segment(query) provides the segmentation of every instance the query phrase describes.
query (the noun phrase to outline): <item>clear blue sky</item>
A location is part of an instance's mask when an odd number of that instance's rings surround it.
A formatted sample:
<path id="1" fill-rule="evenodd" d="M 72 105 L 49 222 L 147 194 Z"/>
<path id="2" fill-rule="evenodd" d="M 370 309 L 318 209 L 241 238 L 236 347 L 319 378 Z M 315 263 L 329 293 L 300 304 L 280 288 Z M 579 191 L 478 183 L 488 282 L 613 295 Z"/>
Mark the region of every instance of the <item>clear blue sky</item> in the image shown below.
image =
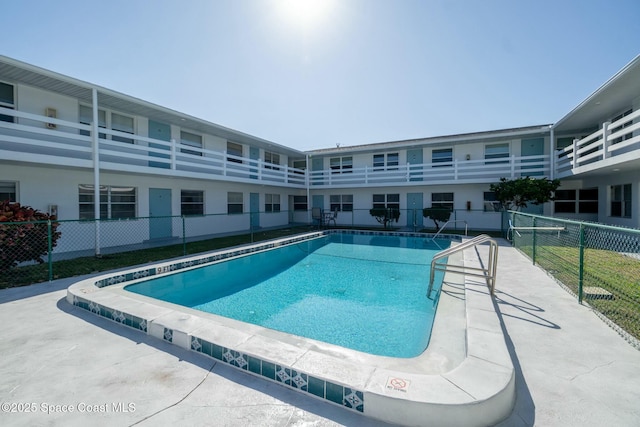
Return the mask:
<path id="1" fill-rule="evenodd" d="M 315 12 L 309 16 L 291 0 L 77 0 L 38 1 L 24 0 L 3 3 L 0 24 L 2 29 L 1 54 L 124 93 L 284 145 L 304 150 L 462 133 L 552 123 L 563 116 L 640 53 L 640 0 L 296 0 Z"/>

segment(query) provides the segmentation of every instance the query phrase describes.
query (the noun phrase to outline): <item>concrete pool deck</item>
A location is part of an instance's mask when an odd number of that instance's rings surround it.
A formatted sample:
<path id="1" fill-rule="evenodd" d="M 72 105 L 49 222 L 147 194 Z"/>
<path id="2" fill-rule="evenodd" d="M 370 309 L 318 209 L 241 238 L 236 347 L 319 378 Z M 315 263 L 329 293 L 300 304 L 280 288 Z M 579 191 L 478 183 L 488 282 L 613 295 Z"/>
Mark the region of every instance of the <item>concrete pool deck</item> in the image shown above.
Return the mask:
<path id="1" fill-rule="evenodd" d="M 246 374 L 202 355 L 188 351 L 92 314 L 69 304 L 65 299 L 67 287 L 81 278 L 74 278 L 0 291 L 0 320 L 5 326 L 0 343 L 0 402 L 22 406 L 23 413 L 0 413 L 1 425 L 134 425 L 349 425 L 383 426 L 387 425 Z M 514 411 L 500 426 L 555 425 L 640 425 L 640 352 L 628 344 L 586 307 L 578 305 L 574 298 L 528 260 L 505 243 L 500 248 L 495 301 L 516 375 L 516 401 Z M 24 414 L 25 404 L 36 411 Z M 49 408 L 57 413 L 46 414 L 42 411 Z"/>

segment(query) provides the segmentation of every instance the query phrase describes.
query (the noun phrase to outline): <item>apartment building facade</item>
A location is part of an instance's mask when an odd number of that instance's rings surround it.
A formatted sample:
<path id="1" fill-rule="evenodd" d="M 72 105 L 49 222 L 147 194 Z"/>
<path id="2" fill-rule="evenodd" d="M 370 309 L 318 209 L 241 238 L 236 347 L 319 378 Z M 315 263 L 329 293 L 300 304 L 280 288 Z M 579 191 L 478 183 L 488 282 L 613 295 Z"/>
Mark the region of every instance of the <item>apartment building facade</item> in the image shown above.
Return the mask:
<path id="1" fill-rule="evenodd" d="M 452 208 L 456 221 L 466 221 L 472 229 L 501 229 L 501 215 L 489 186 L 501 178 L 534 177 L 560 178 L 562 184 L 554 202 L 530 209 L 548 215 L 634 227 L 640 227 L 640 55 L 555 124 L 316 150 L 303 152 L 7 57 L 0 57 L 0 197 L 56 214 L 60 220 L 128 220 L 143 217 L 156 218 L 137 230 L 141 238 L 150 240 L 170 237 L 176 233 L 159 218 L 184 215 L 203 222 L 188 233 L 206 235 L 311 222 L 311 208 L 338 211 L 337 225 L 377 225 L 368 210 L 374 207 L 393 207 L 401 210 L 398 227 L 419 229 L 432 223 L 422 217 L 422 208 L 436 206 Z M 214 214 L 217 220 L 206 219 Z"/>

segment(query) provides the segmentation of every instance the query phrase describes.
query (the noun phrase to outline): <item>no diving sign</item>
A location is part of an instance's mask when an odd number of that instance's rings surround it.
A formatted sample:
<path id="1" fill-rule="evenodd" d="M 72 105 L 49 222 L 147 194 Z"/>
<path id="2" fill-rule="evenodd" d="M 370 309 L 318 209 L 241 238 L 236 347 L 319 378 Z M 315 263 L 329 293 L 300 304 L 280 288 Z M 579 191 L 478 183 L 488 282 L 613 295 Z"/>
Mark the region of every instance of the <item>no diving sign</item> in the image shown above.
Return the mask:
<path id="1" fill-rule="evenodd" d="M 408 389 L 411 381 L 405 379 L 394 377 L 388 377 L 385 389 L 395 391 L 407 393 Z"/>

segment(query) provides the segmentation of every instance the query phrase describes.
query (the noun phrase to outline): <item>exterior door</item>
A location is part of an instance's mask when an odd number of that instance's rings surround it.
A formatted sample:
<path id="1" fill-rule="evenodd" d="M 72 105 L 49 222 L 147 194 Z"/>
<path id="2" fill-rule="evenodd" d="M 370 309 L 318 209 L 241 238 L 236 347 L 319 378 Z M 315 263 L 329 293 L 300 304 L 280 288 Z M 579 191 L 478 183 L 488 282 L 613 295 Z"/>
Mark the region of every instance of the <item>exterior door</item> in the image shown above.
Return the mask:
<path id="1" fill-rule="evenodd" d="M 544 154 L 544 138 L 540 137 L 541 138 L 537 138 L 525 139 L 521 140 L 521 157 L 532 156 L 540 156 Z M 523 176 L 541 176 L 544 174 L 541 172 L 533 172 L 527 173 L 526 169 L 538 168 L 540 166 L 530 166 L 528 167 L 523 165 L 523 172 L 520 174 Z M 530 160 L 523 159 L 522 163 L 534 162 L 538 162 L 541 160 L 538 158 Z"/>
<path id="2" fill-rule="evenodd" d="M 148 137 L 159 140 L 169 142 L 171 141 L 171 130 L 170 125 L 150 120 L 149 121 Z M 159 162 L 149 161 L 149 167 L 164 168 L 169 169 L 171 164 L 164 162 Z M 149 157 L 156 157 L 166 159 L 170 159 L 170 154 L 166 154 L 154 152 L 149 152 Z M 149 147 L 152 148 L 160 149 L 169 151 L 170 149 L 168 145 L 149 143 Z"/>
<path id="3" fill-rule="evenodd" d="M 407 193 L 407 226 L 413 229 L 414 225 L 418 229 L 423 228 L 423 218 L 422 214 L 423 204 L 423 193 Z"/>
<path id="4" fill-rule="evenodd" d="M 312 198 L 312 208 L 315 207 L 320 208 L 322 211 L 324 208 L 324 196 L 322 195 L 313 195 Z"/>
<path id="5" fill-rule="evenodd" d="M 423 149 L 412 149 L 407 151 L 407 163 L 413 165 L 418 165 L 423 163 Z M 410 173 L 410 181 L 422 181 L 421 172 L 417 170 L 412 170 Z"/>
<path id="6" fill-rule="evenodd" d="M 172 224 L 171 193 L 171 189 L 165 189 L 149 188 L 149 214 L 150 218 L 149 223 L 149 235 L 150 239 L 159 239 L 172 237 Z"/>
<path id="7" fill-rule="evenodd" d="M 250 146 L 249 149 L 249 156 L 251 160 L 256 160 L 256 162 L 259 158 L 260 150 L 256 147 Z M 258 177 L 257 173 L 257 169 L 255 169 L 255 173 L 253 173 L 254 171 L 252 168 L 252 173 L 250 174 L 250 178 L 253 179 L 257 179 Z M 252 162 L 252 167 L 256 165 L 257 164 Z"/>
<path id="8" fill-rule="evenodd" d="M 312 157 L 312 169 L 310 169 L 314 172 L 317 171 L 322 171 L 324 166 L 323 158 L 318 158 L 314 157 L 313 159 Z M 312 175 L 311 185 L 315 185 L 322 184 L 323 180 L 323 177 L 319 175 Z"/>
<path id="9" fill-rule="evenodd" d="M 260 210 L 259 193 L 250 193 L 250 205 L 251 225 L 252 229 L 256 229 L 260 227 Z"/>

